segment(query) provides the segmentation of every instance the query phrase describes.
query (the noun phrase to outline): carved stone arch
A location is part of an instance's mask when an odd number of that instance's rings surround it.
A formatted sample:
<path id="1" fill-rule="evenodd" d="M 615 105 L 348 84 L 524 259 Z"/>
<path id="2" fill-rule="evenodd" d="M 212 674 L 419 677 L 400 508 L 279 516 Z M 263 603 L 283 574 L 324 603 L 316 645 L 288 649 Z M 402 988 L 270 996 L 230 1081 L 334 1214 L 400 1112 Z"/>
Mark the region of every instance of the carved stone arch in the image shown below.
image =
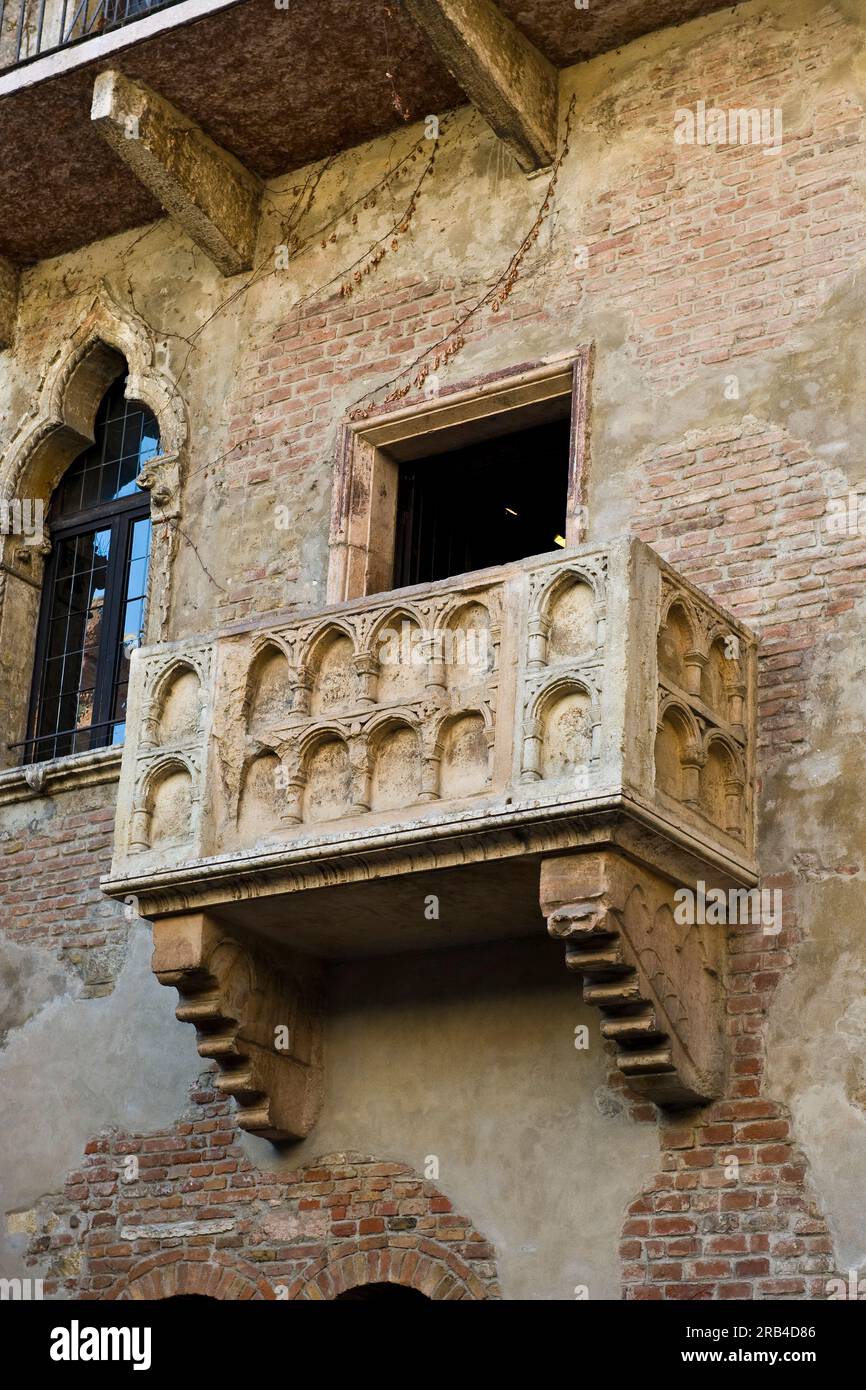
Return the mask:
<path id="1" fill-rule="evenodd" d="M 266 631 L 254 633 L 250 644 L 249 655 L 249 662 L 251 666 L 266 648 L 275 648 L 282 654 L 291 665 L 294 659 L 294 646 L 291 640 L 286 638 L 281 632 Z"/>
<path id="2" fill-rule="evenodd" d="M 240 771 L 234 819 L 238 843 L 245 846 L 266 837 L 279 829 L 285 819 L 294 824 L 299 817 L 288 813 L 289 778 L 277 748 L 256 739 L 243 760 Z"/>
<path id="3" fill-rule="evenodd" d="M 33 489 L 46 477 L 49 497 L 73 457 L 93 442 L 93 427 L 98 406 L 108 387 L 126 369 L 128 377 L 126 397 L 143 402 L 155 414 L 160 431 L 161 455 L 149 464 L 147 472 L 156 472 L 163 464 L 180 459 L 188 444 L 188 424 L 183 399 L 164 367 L 158 364 L 155 339 L 142 319 L 125 309 L 103 290 L 93 301 L 81 323 L 46 368 L 32 405 L 13 436 L 5 462 L 0 469 L 0 485 L 7 497 L 39 495 Z M 69 452 L 64 463 L 60 457 L 66 448 Z"/>
<path id="4" fill-rule="evenodd" d="M 414 605 L 406 601 L 401 601 L 383 612 L 376 614 L 371 620 L 366 640 L 366 644 L 369 648 L 374 650 L 380 632 L 392 625 L 404 621 L 409 622 L 423 630 L 425 626 L 425 617 Z"/>
<path id="5" fill-rule="evenodd" d="M 359 676 L 365 684 L 363 693 L 373 702 L 401 700 L 422 693 L 428 680 L 429 646 L 424 616 L 412 605 L 405 602 L 376 615 L 365 638 L 363 651 L 356 658 Z M 405 640 L 406 626 L 418 633 L 418 641 Z M 396 636 L 396 654 L 388 648 L 392 634 Z"/>
<path id="6" fill-rule="evenodd" d="M 271 653 L 280 655 L 284 657 L 290 669 L 294 666 L 294 647 L 291 641 L 287 640 L 282 634 L 268 631 L 253 634 L 249 649 L 247 660 L 247 669 L 248 677 L 264 655 Z"/>
<path id="7" fill-rule="evenodd" d="M 536 721 L 543 716 L 550 706 L 559 696 L 574 691 L 582 692 L 589 699 L 594 723 L 600 721 L 599 702 L 599 693 L 595 685 L 588 677 L 577 674 L 559 675 L 549 681 L 536 693 L 529 706 L 528 713 L 529 720 Z"/>
<path id="8" fill-rule="evenodd" d="M 190 811 L 196 806 L 199 794 L 197 787 L 197 769 L 189 757 L 179 751 L 171 751 L 155 759 L 148 767 L 136 790 L 130 824 L 129 841 L 131 850 L 147 851 L 153 847 L 153 826 L 157 796 L 161 787 L 176 773 L 188 779 Z M 176 838 L 190 839 L 195 831 L 188 815 L 186 836 Z M 184 823 L 181 816 L 178 823 Z"/>
<path id="9" fill-rule="evenodd" d="M 298 655 L 298 672 L 302 687 L 308 694 L 302 712 L 318 716 L 333 708 L 354 704 L 359 697 L 357 659 L 359 655 L 357 634 L 351 625 L 338 618 L 329 618 L 318 624 L 300 647 Z M 336 665 L 331 673 L 326 670 L 327 659 L 335 648 L 347 643 L 350 649 L 346 654 L 346 659 Z"/>
<path id="10" fill-rule="evenodd" d="M 172 687 L 183 674 L 188 673 L 196 677 L 198 684 L 199 705 L 196 729 L 189 732 L 189 737 L 201 732 L 201 721 L 206 709 L 204 693 L 207 681 L 207 673 L 194 655 L 173 656 L 159 673 L 148 694 L 147 701 L 142 717 L 143 732 L 142 741 L 145 745 L 160 743 L 160 727 L 164 712 L 166 699 Z"/>
<path id="11" fill-rule="evenodd" d="M 318 624 L 313 631 L 306 636 L 298 651 L 298 664 L 315 672 L 320 661 L 323 650 L 335 636 L 342 636 L 348 639 L 357 651 L 357 636 L 351 624 L 339 618 L 329 617 Z"/>
<path id="12" fill-rule="evenodd" d="M 658 633 L 657 654 L 659 674 L 692 694 L 700 694 L 702 673 L 708 659 L 708 650 L 705 627 L 697 608 L 686 595 L 679 591 L 663 594 L 662 610 L 663 614 Z"/>
<path id="13" fill-rule="evenodd" d="M 730 762 L 732 775 L 742 778 L 746 777 L 745 772 L 742 751 L 730 737 L 721 730 L 710 728 L 703 738 L 703 750 L 707 755 L 715 745 L 723 750 Z"/>
<path id="14" fill-rule="evenodd" d="M 718 641 L 723 641 L 731 637 L 737 637 L 740 642 L 745 643 L 738 633 L 734 631 L 732 624 L 708 616 L 708 620 L 705 626 L 705 638 L 708 648 Z"/>
<path id="15" fill-rule="evenodd" d="M 479 676 L 483 677 L 495 671 L 499 664 L 499 646 L 501 638 L 501 615 L 497 595 L 493 593 L 474 594 L 470 592 L 452 595 L 436 615 L 431 633 L 432 641 L 431 655 L 434 669 L 431 685 L 449 686 L 460 668 L 477 667 Z M 459 652 L 455 652 L 449 641 L 451 635 L 461 630 L 460 617 L 473 609 L 483 609 L 487 616 L 487 622 L 484 630 L 489 634 L 489 662 L 479 661 L 459 662 Z"/>
<path id="16" fill-rule="evenodd" d="M 699 772 L 704 760 L 701 732 L 695 714 L 674 695 L 667 695 L 659 701 L 655 746 L 655 780 L 657 788 L 678 800 L 696 801 L 699 793 Z"/>
<path id="17" fill-rule="evenodd" d="M 557 655 L 551 650 L 556 604 L 572 589 L 583 588 L 589 591 L 589 612 L 584 615 L 587 626 L 591 625 L 583 650 L 592 651 L 605 643 L 605 624 L 606 602 L 601 576 L 577 564 L 572 564 L 566 569 L 560 570 L 533 595 L 530 610 L 528 662 L 531 671 L 538 671 Z M 580 644 L 575 644 L 572 650 L 562 655 L 575 656 L 580 649 Z"/>
<path id="18" fill-rule="evenodd" d="M 432 737 L 432 757 L 435 761 L 437 774 L 436 790 L 439 796 L 448 799 L 474 795 L 484 790 L 490 781 L 495 728 L 491 709 L 485 701 L 457 710 L 451 709 L 441 712 L 435 720 Z"/>
<path id="19" fill-rule="evenodd" d="M 495 725 L 491 706 L 485 701 L 478 701 L 477 703 L 462 709 L 446 709 L 437 711 L 433 717 L 431 739 L 434 744 L 441 749 L 443 734 L 448 724 L 453 721 L 466 715 L 475 715 L 482 718 L 485 734 L 491 746 L 495 732 Z"/>
<path id="20" fill-rule="evenodd" d="M 477 594 L 470 592 L 459 592 L 447 596 L 444 604 L 436 613 L 433 624 L 433 632 L 438 634 L 453 626 L 455 620 L 464 610 L 474 607 L 484 608 L 489 616 L 492 627 L 497 620 L 499 615 L 494 610 L 493 602 L 494 594 L 483 591 Z"/>
<path id="21" fill-rule="evenodd" d="M 669 582 L 663 582 L 659 614 L 660 628 L 669 620 L 672 610 L 678 607 L 681 609 L 691 628 L 693 637 L 697 637 L 702 626 L 697 610 L 689 594 L 684 590 Z"/>
<path id="22" fill-rule="evenodd" d="M 168 751 L 151 762 L 139 785 L 139 792 L 135 801 L 145 800 L 150 796 L 155 785 L 166 772 L 173 769 L 186 771 L 191 777 L 195 778 L 196 768 L 191 759 L 184 752 L 172 750 Z"/>
<path id="23" fill-rule="evenodd" d="M 163 639 L 167 629 L 175 535 L 171 520 L 178 515 L 182 471 L 188 436 L 185 408 L 178 391 L 157 361 L 154 337 L 139 317 L 120 307 L 104 288 L 93 300 L 80 325 L 46 367 L 30 408 L 19 424 L 0 467 L 0 499 L 27 502 L 44 517 L 53 493 L 69 465 L 93 442 L 96 413 L 107 388 L 127 369 L 127 398 L 141 400 L 155 415 L 160 431 L 160 453 L 139 475 L 139 486 L 150 492 L 153 539 L 145 620 L 147 644 Z M 0 726 L 9 731 L 9 741 L 16 744 L 25 734 L 44 562 L 50 543 L 44 531 L 23 544 L 20 535 L 0 536 Z M 0 759 L 8 762 L 3 748 Z"/>
<path id="24" fill-rule="evenodd" d="M 669 717 L 681 720 L 687 730 L 689 738 L 696 746 L 700 744 L 701 738 L 700 726 L 694 713 L 684 701 L 674 694 L 665 694 L 659 699 L 658 714 L 658 725 L 665 718 Z"/>
<path id="25" fill-rule="evenodd" d="M 358 775 L 357 760 L 352 757 L 352 741 L 347 729 L 337 721 L 324 721 L 317 724 L 305 732 L 299 745 L 299 762 L 298 779 L 301 816 L 304 822 L 336 820 L 349 813 L 356 799 Z M 369 777 L 368 767 L 360 770 L 365 782 Z M 329 755 L 326 750 L 332 747 L 337 751 Z"/>
<path id="26" fill-rule="evenodd" d="M 377 742 L 393 728 L 403 726 L 411 728 L 417 732 L 421 733 L 417 712 L 409 705 L 392 707 L 378 712 L 365 723 L 364 734 L 368 746 L 373 750 L 376 746 Z"/>
<path id="27" fill-rule="evenodd" d="M 703 741 L 703 762 L 700 771 L 700 802 L 703 813 L 718 827 L 737 837 L 743 836 L 746 819 L 745 789 L 746 777 L 742 752 L 730 738 L 720 730 L 710 729 Z"/>
<path id="28" fill-rule="evenodd" d="M 416 804 L 423 799 L 424 788 L 422 731 L 412 709 L 397 708 L 383 712 L 367 725 L 365 731 L 365 750 L 368 761 L 370 778 L 369 799 L 371 811 L 388 810 Z"/>
<path id="29" fill-rule="evenodd" d="M 166 687 L 180 670 L 189 670 L 197 676 L 200 682 L 204 685 L 207 679 L 207 673 L 201 661 L 195 653 L 186 651 L 181 655 L 172 656 L 165 664 L 154 681 L 149 694 L 149 699 L 153 705 L 159 705 L 164 698 Z"/>
<path id="30" fill-rule="evenodd" d="M 277 719 L 274 723 L 286 723 L 295 703 L 296 673 L 294 669 L 291 647 L 276 634 L 259 634 L 251 645 L 245 680 L 241 716 L 244 728 L 251 733 L 261 731 L 252 724 L 257 723 L 256 714 L 267 716 L 278 701 L 278 692 L 273 691 L 265 698 L 262 708 L 258 708 L 263 674 L 268 664 L 275 659 L 284 663 L 285 677 L 285 700 L 282 711 L 282 720 Z"/>
<path id="31" fill-rule="evenodd" d="M 549 777 L 571 776 L 575 774 L 588 776 L 599 755 L 601 721 L 598 691 L 591 680 L 578 674 L 557 676 L 543 685 L 530 702 L 525 722 L 522 761 L 523 780 L 534 781 Z"/>
<path id="32" fill-rule="evenodd" d="M 297 743 L 299 762 L 303 766 L 310 755 L 322 743 L 332 739 L 339 739 L 348 745 L 350 740 L 350 734 L 348 726 L 339 720 L 321 720 L 310 726 L 302 733 Z"/>
<path id="33" fill-rule="evenodd" d="M 381 634 L 393 627 L 408 623 L 422 631 L 425 631 L 425 617 L 411 603 L 401 602 L 383 612 L 376 614 L 372 619 L 364 639 L 364 645 L 375 654 L 377 652 Z"/>
<path id="34" fill-rule="evenodd" d="M 708 631 L 707 662 L 702 675 L 701 694 L 705 703 L 726 722 L 736 726 L 743 722 L 746 688 L 746 658 L 741 646 L 737 645 L 733 650 L 729 650 L 730 638 L 740 641 L 730 628 L 717 623 Z"/>
<path id="35" fill-rule="evenodd" d="M 568 586 L 575 581 L 583 583 L 591 589 L 596 603 L 603 606 L 605 601 L 603 575 L 577 562 L 557 571 L 552 578 L 538 589 L 533 598 L 530 611 L 532 616 L 542 616 L 549 611 L 550 605 L 560 590 Z"/>

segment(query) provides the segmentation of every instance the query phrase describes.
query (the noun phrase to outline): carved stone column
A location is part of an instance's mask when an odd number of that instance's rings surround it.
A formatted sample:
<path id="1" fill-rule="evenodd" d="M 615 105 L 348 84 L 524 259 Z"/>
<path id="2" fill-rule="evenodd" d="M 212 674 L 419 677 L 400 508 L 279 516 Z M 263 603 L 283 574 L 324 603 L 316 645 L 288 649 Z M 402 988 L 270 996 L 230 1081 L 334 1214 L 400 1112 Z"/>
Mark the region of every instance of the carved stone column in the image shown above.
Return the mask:
<path id="1" fill-rule="evenodd" d="M 130 848 L 134 850 L 148 850 L 150 843 L 150 826 L 152 815 L 151 811 L 142 803 L 136 803 L 132 810 L 129 840 Z"/>
<path id="2" fill-rule="evenodd" d="M 303 820 L 303 800 L 306 780 L 299 769 L 295 768 L 287 773 L 285 784 L 285 799 L 280 818 L 282 823 L 287 826 L 293 826 L 301 824 Z"/>
<path id="3" fill-rule="evenodd" d="M 146 642 L 165 640 L 168 629 L 172 598 L 173 568 L 178 542 L 178 523 L 181 513 L 181 461 L 177 454 L 161 454 L 148 461 L 135 480 L 139 489 L 150 494 L 152 525 L 152 545 L 150 567 L 150 591 L 148 601 Z"/>
<path id="4" fill-rule="evenodd" d="M 548 642 L 551 626 L 550 618 L 537 614 L 530 617 L 528 631 L 527 668 L 531 672 L 541 671 L 547 663 Z"/>
<path id="5" fill-rule="evenodd" d="M 358 697 L 363 704 L 370 705 L 375 705 L 377 698 L 378 683 L 380 672 L 380 663 L 375 653 L 365 650 L 355 655 L 354 660 Z"/>
<path id="6" fill-rule="evenodd" d="M 682 926 L 675 921 L 675 890 L 680 886 L 616 850 L 600 850 L 547 859 L 541 865 L 541 905 L 551 935 L 566 942 L 566 966 L 582 976 L 584 1001 L 601 1008 L 603 1036 L 617 1045 L 617 1065 L 632 1086 L 660 1105 L 688 1105 L 705 1102 L 721 1094 L 724 1066 L 724 1000 L 721 978 L 722 928 L 694 922 Z"/>
<path id="7" fill-rule="evenodd" d="M 155 920 L 152 968 L 162 984 L 176 986 L 181 999 L 175 1014 L 181 1021 L 195 1024 L 200 1056 L 214 1059 L 220 1068 L 217 1089 L 237 1099 L 239 1125 L 249 1132 L 274 1141 L 303 1138 L 310 1132 L 320 1112 L 323 1096 L 322 1031 L 320 984 L 314 961 L 282 953 L 274 958 L 261 943 L 236 934 L 205 912 Z"/>
<path id="8" fill-rule="evenodd" d="M 313 682 L 313 674 L 306 666 L 300 665 L 294 673 L 291 685 L 292 693 L 292 712 L 297 715 L 305 717 L 309 715 Z"/>
<path id="9" fill-rule="evenodd" d="M 425 686 L 434 693 L 447 690 L 446 670 L 443 649 L 443 634 L 439 632 L 431 636 L 425 638 L 422 643 L 422 653 L 425 666 Z"/>

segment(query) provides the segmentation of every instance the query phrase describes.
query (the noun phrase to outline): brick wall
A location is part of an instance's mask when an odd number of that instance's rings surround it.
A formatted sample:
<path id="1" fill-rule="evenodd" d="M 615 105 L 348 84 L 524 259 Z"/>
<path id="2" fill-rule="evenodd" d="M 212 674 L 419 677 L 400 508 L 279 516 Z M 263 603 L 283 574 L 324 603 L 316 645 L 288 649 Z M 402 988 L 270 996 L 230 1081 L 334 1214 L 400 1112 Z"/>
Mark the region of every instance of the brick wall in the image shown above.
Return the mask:
<path id="1" fill-rule="evenodd" d="M 590 122 L 647 133 L 646 154 L 579 211 L 576 235 L 589 247 L 587 270 L 574 270 L 571 229 L 531 261 L 504 311 L 484 310 L 465 332 L 468 347 L 501 342 L 503 362 L 523 361 L 521 333 L 548 334 L 551 352 L 569 349 L 559 323 L 591 323 L 602 308 L 622 313 L 627 326 L 623 348 L 657 410 L 656 440 L 636 468 L 632 524 L 659 552 L 760 633 L 760 728 L 765 766 L 808 738 L 805 696 L 819 642 L 863 593 L 866 563 L 861 537 L 832 542 L 821 525 L 833 480 L 805 441 L 748 409 L 749 375 L 820 313 L 866 252 L 866 220 L 859 183 L 864 133 L 862 114 L 843 88 L 808 108 L 812 78 L 848 58 L 849 37 L 840 14 L 826 8 L 798 32 L 778 31 L 762 19 L 731 25 L 683 60 L 679 51 L 644 62 L 590 112 Z M 190 1268 L 203 1261 L 231 1270 L 237 1295 L 321 1275 L 329 1297 L 328 1256 L 439 1261 L 460 1288 L 495 1296 L 491 1248 L 429 1183 L 399 1166 L 338 1158 L 284 1180 L 255 1171 L 242 1154 L 224 1104 L 202 1082 L 187 1118 L 158 1136 L 98 1136 L 65 1190 L 58 1225 L 37 1232 L 33 1249 L 56 1261 L 56 1288 L 92 1296 L 123 1293 L 136 1278 L 163 1278 L 159 1288 L 200 1291 Z M 783 932 L 775 937 L 749 927 L 729 928 L 728 1002 L 731 1072 L 727 1095 L 709 1108 L 659 1119 L 659 1173 L 626 1213 L 621 1253 L 626 1298 L 820 1297 L 833 1264 L 830 1236 L 786 1111 L 764 1088 L 766 1021 L 774 989 L 795 960 L 801 935 L 789 898 Z M 210 472 L 240 517 L 256 494 L 276 506 L 288 478 L 327 488 L 339 421 L 363 389 L 391 377 L 442 337 L 487 285 L 406 271 L 411 253 L 403 248 L 349 302 L 335 295 L 281 324 L 243 362 L 229 416 L 228 457 Z M 94 794 L 93 807 L 2 843 L 3 930 L 71 953 L 103 948 L 123 927 L 116 908 L 101 901 L 96 881 L 109 851 L 112 811 Z M 736 106 L 782 104 L 792 113 L 780 156 L 754 148 L 675 150 L 670 140 L 671 110 L 701 100 Z M 282 608 L 304 575 L 301 554 L 290 539 L 240 558 L 216 617 L 229 622 Z M 726 423 L 666 437 L 664 397 L 715 370 L 737 372 L 745 399 Z M 121 1227 L 180 1218 L 232 1221 L 223 1234 L 135 1242 L 122 1238 Z M 316 1232 L 303 1247 L 268 1233 L 274 1210 Z M 139 1156 L 140 1177 L 127 1185 L 116 1176 L 125 1154 Z M 782 871 L 765 885 L 793 889 L 793 874 Z M 635 1105 L 635 1120 L 655 1119 L 655 1111 Z M 460 380 L 460 354 L 447 380 Z"/>
<path id="2" fill-rule="evenodd" d="M 614 188 L 602 190 L 580 218 L 588 263 L 576 282 L 564 246 L 534 266 L 503 314 L 484 309 L 466 335 L 468 343 L 497 336 L 513 359 L 514 312 L 531 314 L 533 329 L 579 302 L 589 319 L 599 304 L 626 313 L 626 350 L 641 372 L 649 400 L 717 368 L 719 399 L 733 371 L 745 404 L 731 402 L 729 423 L 661 440 L 640 459 L 631 524 L 659 552 L 759 633 L 761 642 L 759 722 L 764 759 L 780 756 L 809 737 L 805 700 L 816 649 L 836 618 L 864 595 L 866 556 L 861 538 L 835 540 L 824 525 L 835 483 L 825 463 L 780 423 L 754 417 L 747 408 L 751 371 L 771 354 L 782 355 L 798 326 L 817 318 L 866 251 L 866 221 L 859 182 L 864 135 L 863 112 L 842 89 L 787 126 L 781 155 L 753 147 L 675 149 L 669 138 L 657 143 Z M 661 1162 L 655 1181 L 632 1204 L 622 1231 L 624 1295 L 629 1298 L 820 1298 L 833 1271 L 832 1241 L 784 1107 L 764 1092 L 765 1029 L 774 987 L 794 961 L 801 934 L 790 906 L 794 875 L 781 873 L 763 884 L 783 889 L 788 904 L 783 932 L 775 937 L 749 927 L 730 927 L 728 973 L 729 1086 L 725 1099 L 698 1112 L 660 1119 Z M 252 372 L 234 428 L 242 434 L 259 414 L 246 483 L 265 482 L 270 468 L 310 466 L 332 448 L 333 400 L 358 370 L 366 383 L 394 374 L 439 337 L 485 287 L 406 282 L 347 306 L 335 300 L 281 330 Z M 848 37 L 842 17 L 825 9 L 806 30 L 779 34 L 760 21 L 731 28 L 683 60 L 677 52 L 644 65 L 630 87 L 602 100 L 607 120 L 669 130 L 673 105 L 790 106 L 792 93 L 807 88 L 812 73 L 844 58 Z M 281 428 L 289 440 L 303 439 L 301 459 L 279 460 Z M 646 1119 L 646 1108 L 634 1103 L 633 1118 Z"/>
<path id="3" fill-rule="evenodd" d="M 0 921 L 4 937 L 20 945 L 33 944 L 52 953 L 82 977 L 85 995 L 100 995 L 111 989 L 121 964 L 129 927 L 122 905 L 105 898 L 99 887 L 99 879 L 110 867 L 114 830 L 116 786 L 110 783 L 77 793 L 60 793 L 48 799 L 19 804 L 15 809 L 16 828 L 12 828 L 12 811 L 3 817 L 6 828 L 0 830 Z"/>
<path id="4" fill-rule="evenodd" d="M 94 1137 L 87 1145 L 80 1169 L 69 1174 L 63 1196 L 44 1201 L 30 1247 L 30 1259 L 49 1269 L 44 1296 L 87 1298 L 153 1297 L 195 1292 L 221 1297 L 334 1298 L 346 1289 L 369 1283 L 395 1282 L 440 1299 L 499 1298 L 493 1248 L 434 1184 L 405 1165 L 354 1154 L 325 1155 L 313 1166 L 284 1175 L 262 1172 L 251 1163 L 240 1146 L 230 1103 L 212 1088 L 213 1074 L 205 1071 L 191 1093 L 187 1114 L 169 1129 L 148 1136 L 115 1132 Z"/>
<path id="5" fill-rule="evenodd" d="M 470 282 L 458 286 L 453 279 L 401 275 L 348 302 L 338 294 L 306 308 L 276 330 L 243 367 L 230 417 L 224 480 L 226 505 L 239 515 L 270 516 L 268 530 L 257 523 L 249 564 L 240 563 L 229 589 L 218 598 L 218 621 L 233 622 L 285 609 L 287 603 L 324 601 L 324 573 L 318 596 L 302 589 L 307 574 L 297 542 L 309 528 L 304 489 L 328 495 L 340 426 L 365 389 L 398 379 L 418 355 L 435 346 L 487 288 Z M 502 333 L 503 349 L 513 354 L 520 341 L 513 328 L 548 321 L 553 332 L 554 310 L 514 303 L 496 313 L 486 307 L 462 331 L 467 343 Z M 273 521 L 274 508 L 291 500 L 292 531 L 276 532 Z M 315 519 L 325 542 L 328 522 L 326 510 Z M 420 399 L 414 388 L 407 401 Z"/>
<path id="6" fill-rule="evenodd" d="M 699 1110 L 665 1116 L 660 1121 L 661 1160 L 658 1174 L 629 1208 L 621 1246 L 625 1298 L 632 1299 L 826 1298 L 827 1280 L 834 1276 L 833 1245 L 818 1197 L 809 1183 L 806 1160 L 797 1146 L 788 1112 L 764 1092 L 764 1032 L 770 999 L 784 969 L 789 968 L 798 936 L 795 922 L 787 920 L 779 936 L 765 935 L 760 927 L 729 927 L 727 1027 L 731 1071 L 725 1099 Z M 791 888 L 781 877 L 767 886 Z"/>
<path id="7" fill-rule="evenodd" d="M 841 14 L 825 6 L 807 26 L 785 33 L 771 19 L 734 20 L 723 33 L 690 51 L 686 63 L 677 49 L 639 66 L 628 82 L 598 103 L 606 120 L 621 129 L 659 132 L 651 153 L 632 165 L 617 186 L 602 192 L 585 213 L 582 227 L 589 253 L 586 287 L 588 297 L 604 295 L 612 308 L 623 307 L 630 317 L 629 347 L 656 389 L 675 390 L 702 366 L 725 364 L 748 371 L 750 359 L 784 347 L 799 323 L 814 318 L 863 255 L 864 211 L 860 190 L 864 114 L 850 92 L 841 88 L 803 111 L 802 97 L 818 75 L 847 60 L 852 34 Z M 675 146 L 669 137 L 675 108 L 694 109 L 698 100 L 719 108 L 780 108 L 783 112 L 783 142 L 780 154 L 753 145 Z"/>

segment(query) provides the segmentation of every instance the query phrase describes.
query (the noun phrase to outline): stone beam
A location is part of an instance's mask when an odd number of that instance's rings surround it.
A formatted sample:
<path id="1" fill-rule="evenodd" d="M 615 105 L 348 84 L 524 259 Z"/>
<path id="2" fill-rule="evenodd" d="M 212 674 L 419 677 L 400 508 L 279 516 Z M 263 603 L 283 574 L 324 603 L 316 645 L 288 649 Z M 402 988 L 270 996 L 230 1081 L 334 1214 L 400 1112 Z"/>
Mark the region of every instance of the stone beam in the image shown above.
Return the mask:
<path id="1" fill-rule="evenodd" d="M 0 351 L 12 345 L 17 311 L 19 276 L 18 268 L 14 266 L 0 255 Z"/>
<path id="2" fill-rule="evenodd" d="M 154 921 L 152 967 L 160 983 L 177 988 L 180 998 L 176 1016 L 196 1027 L 199 1055 L 215 1060 L 219 1069 L 216 1088 L 237 1100 L 240 1128 L 275 1142 L 300 1139 L 309 1134 L 319 1114 L 323 1097 L 322 1031 L 320 984 L 315 963 L 290 953 L 270 954 L 260 943 L 231 932 L 207 914 L 196 913 Z"/>
<path id="3" fill-rule="evenodd" d="M 557 140 L 558 72 L 491 0 L 404 0 L 407 10 L 428 36 L 436 52 L 472 102 L 517 159 L 523 171 L 530 174 L 550 164 L 554 159 Z"/>
<path id="4" fill-rule="evenodd" d="M 566 944 L 566 965 L 583 979 L 583 1001 L 600 1008 L 602 1036 L 616 1046 L 616 1064 L 632 1087 L 660 1105 L 679 1106 L 705 1103 L 721 1094 L 724 1070 L 724 998 L 721 979 L 722 927 L 699 923 L 679 925 L 674 918 L 675 885 L 648 866 L 639 864 L 617 851 L 603 850 L 546 859 L 541 866 L 541 906 L 550 934 Z"/>
<path id="5" fill-rule="evenodd" d="M 156 93 L 111 69 L 96 77 L 90 118 L 103 137 L 188 235 L 209 256 L 226 276 L 252 269 L 256 239 L 261 191 L 259 181 L 233 156 L 215 143 L 194 123 Z"/>

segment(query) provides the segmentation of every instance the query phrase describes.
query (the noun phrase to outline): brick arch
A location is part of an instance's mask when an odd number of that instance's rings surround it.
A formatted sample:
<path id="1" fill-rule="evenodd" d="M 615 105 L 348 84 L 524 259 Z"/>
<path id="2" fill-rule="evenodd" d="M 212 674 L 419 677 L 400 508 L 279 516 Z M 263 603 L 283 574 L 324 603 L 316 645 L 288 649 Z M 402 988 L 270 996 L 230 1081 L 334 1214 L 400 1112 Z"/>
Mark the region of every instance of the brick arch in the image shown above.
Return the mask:
<path id="1" fill-rule="evenodd" d="M 490 1289 L 455 1254 L 431 1241 L 415 1237 L 369 1249 L 369 1242 L 362 1239 L 342 1243 L 311 1264 L 288 1288 L 288 1298 L 332 1301 L 348 1290 L 370 1284 L 389 1283 L 416 1290 L 433 1300 L 485 1300 L 491 1297 Z"/>
<path id="2" fill-rule="evenodd" d="M 274 1299 L 274 1293 L 254 1269 L 239 1261 L 229 1261 L 218 1254 L 207 1253 L 207 1258 L 195 1260 L 187 1251 L 164 1252 L 139 1261 L 103 1295 L 106 1300 L 136 1300 L 155 1301 L 182 1295 L 200 1295 L 222 1300 Z"/>

